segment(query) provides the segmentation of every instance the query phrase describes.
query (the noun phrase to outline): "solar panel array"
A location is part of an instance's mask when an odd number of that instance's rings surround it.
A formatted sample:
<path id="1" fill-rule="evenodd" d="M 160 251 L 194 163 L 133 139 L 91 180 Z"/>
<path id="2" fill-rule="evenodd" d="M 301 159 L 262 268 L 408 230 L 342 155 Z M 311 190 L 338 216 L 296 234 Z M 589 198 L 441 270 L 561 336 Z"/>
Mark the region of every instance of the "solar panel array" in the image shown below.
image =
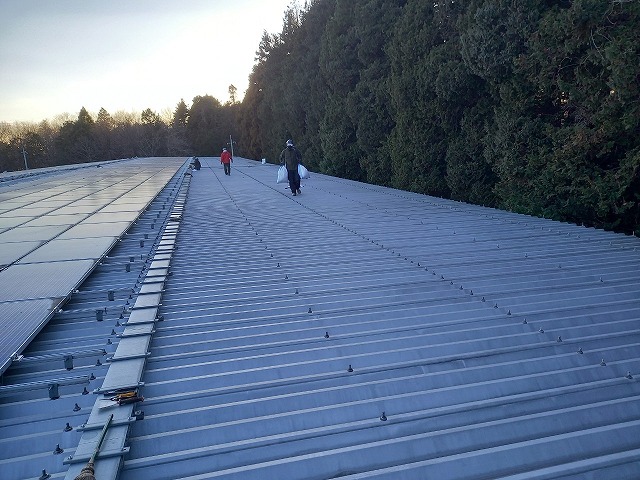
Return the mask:
<path id="1" fill-rule="evenodd" d="M 183 164 L 185 159 L 168 160 L 152 158 L 141 161 L 134 160 L 93 164 L 84 168 L 47 169 L 43 172 L 34 171 L 22 182 L 5 174 L 0 185 L 0 314 L 0 328 L 4 333 L 0 348 L 0 374 L 4 371 L 34 336 L 117 241 Z"/>
<path id="2" fill-rule="evenodd" d="M 97 479 L 243 478 L 536 479 L 636 479 L 640 474 L 639 399 L 640 239 L 633 237 L 313 174 L 295 198 L 275 180 L 277 167 L 236 158 L 230 176 L 224 176 L 217 159 L 203 159 L 203 169 L 174 180 L 138 220 L 133 233 L 116 247 L 29 346 L 45 358 L 70 342 L 87 356 L 74 358 L 74 369 L 64 372 L 64 357 L 42 362 L 43 371 L 15 363 L 4 375 L 13 382 L 65 376 L 78 384 L 58 384 L 60 398 L 50 401 L 46 391 L 16 392 L 0 397 L 0 452 L 15 448 L 24 455 L 0 457 L 0 471 L 21 472 L 8 478 L 74 478 L 94 450 L 104 425 L 110 422 L 95 466 Z M 116 407 L 108 398 L 114 391 L 134 391 L 145 400 Z M 136 255 L 139 239 L 157 231 L 147 255 Z M 35 412 L 46 405 L 57 405 L 58 415 Z"/>

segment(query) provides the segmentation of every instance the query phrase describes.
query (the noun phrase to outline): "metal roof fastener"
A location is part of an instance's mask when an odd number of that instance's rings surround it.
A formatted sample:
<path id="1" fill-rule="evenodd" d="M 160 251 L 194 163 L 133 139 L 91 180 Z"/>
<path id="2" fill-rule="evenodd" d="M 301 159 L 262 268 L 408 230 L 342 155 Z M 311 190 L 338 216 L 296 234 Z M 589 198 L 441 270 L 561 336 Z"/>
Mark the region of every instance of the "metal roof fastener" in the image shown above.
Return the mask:
<path id="1" fill-rule="evenodd" d="M 64 451 L 60 446 L 58 443 L 53 453 L 57 455 L 63 453 Z"/>
<path id="2" fill-rule="evenodd" d="M 351 364 L 349 364 L 349 366 L 347 370 L 349 372 L 353 372 L 353 369 Z"/>
<path id="3" fill-rule="evenodd" d="M 604 359 L 602 359 L 600 363 L 601 366 L 606 366 L 606 363 Z"/>
<path id="4" fill-rule="evenodd" d="M 325 338 L 329 338 L 330 337 L 328 331 L 326 331 L 324 336 Z"/>
<path id="5" fill-rule="evenodd" d="M 628 379 L 633 379 L 633 377 L 630 371 L 628 371 L 626 377 Z"/>
<path id="6" fill-rule="evenodd" d="M 544 333 L 544 329 L 540 328 L 539 331 L 539 333 Z"/>
<path id="7" fill-rule="evenodd" d="M 563 341 L 561 337 L 562 336 L 558 336 L 557 341 L 559 343 L 561 343 Z"/>
<path id="8" fill-rule="evenodd" d="M 65 427 L 64 430 L 66 432 L 72 431 L 73 430 L 73 426 L 72 428 L 69 422 L 67 422 Z"/>
<path id="9" fill-rule="evenodd" d="M 76 412 L 82 409 L 81 408 L 78 404 L 79 403 L 75 403 L 73 410 L 75 412 Z"/>
<path id="10" fill-rule="evenodd" d="M 582 354 L 584 353 L 581 347 L 580 347 L 577 352 L 578 354 Z"/>
<path id="11" fill-rule="evenodd" d="M 383 411 L 381 416 L 379 417 L 381 421 L 387 421 L 387 418 L 384 411 Z"/>

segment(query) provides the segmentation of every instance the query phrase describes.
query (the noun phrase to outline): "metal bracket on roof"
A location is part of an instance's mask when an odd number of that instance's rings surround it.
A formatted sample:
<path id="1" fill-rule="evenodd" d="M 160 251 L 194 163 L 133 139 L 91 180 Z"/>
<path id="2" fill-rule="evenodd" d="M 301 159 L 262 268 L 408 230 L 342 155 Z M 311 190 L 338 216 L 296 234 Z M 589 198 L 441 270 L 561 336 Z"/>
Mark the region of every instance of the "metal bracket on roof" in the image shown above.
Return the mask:
<path id="1" fill-rule="evenodd" d="M 101 423 L 94 423 L 90 424 L 83 424 L 76 427 L 76 431 L 90 431 L 101 430 L 105 426 Z M 129 425 L 136 422 L 137 420 L 135 416 L 132 416 L 127 419 L 116 421 L 112 421 L 110 424 L 111 427 L 115 427 L 120 426 Z"/>
<path id="2" fill-rule="evenodd" d="M 94 458 L 99 459 L 118 457 L 123 456 L 129 452 L 130 448 L 128 447 L 121 447 L 123 448 L 112 450 L 104 451 L 100 451 L 98 455 Z M 92 456 L 88 455 L 84 455 L 80 456 L 69 456 L 63 460 L 63 464 L 69 465 L 73 464 L 84 463 L 88 462 Z"/>
<path id="3" fill-rule="evenodd" d="M 69 385 L 89 383 L 90 379 L 90 376 L 86 375 L 77 376 L 32 382 L 12 385 L 0 386 L 0 397 L 10 395 L 21 392 L 43 389 L 49 389 L 51 398 L 57 397 L 54 392 L 52 397 L 52 391 L 57 390 L 58 387 L 64 385 Z"/>
<path id="4" fill-rule="evenodd" d="M 125 385 L 119 386 L 116 390 L 112 389 L 104 389 L 98 388 L 93 390 L 94 395 L 95 394 L 101 394 L 105 395 L 113 393 L 117 390 L 117 391 L 121 391 L 134 390 L 143 386 L 144 386 L 144 382 L 138 382 L 137 384 L 129 385 Z"/>

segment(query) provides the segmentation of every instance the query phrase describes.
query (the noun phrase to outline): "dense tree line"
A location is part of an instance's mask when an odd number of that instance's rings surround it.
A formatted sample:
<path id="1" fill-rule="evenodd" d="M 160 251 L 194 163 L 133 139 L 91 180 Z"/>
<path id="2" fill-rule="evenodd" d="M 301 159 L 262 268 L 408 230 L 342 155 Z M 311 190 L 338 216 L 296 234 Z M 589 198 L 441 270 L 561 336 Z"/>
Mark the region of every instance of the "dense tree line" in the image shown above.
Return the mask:
<path id="1" fill-rule="evenodd" d="M 313 0 L 302 9 L 292 7 L 286 14 L 282 34 L 263 36 L 242 108 L 242 138 L 250 157 L 275 159 L 286 138 L 293 138 L 304 153 L 307 166 L 330 174 L 448 198 L 631 233 L 640 230 L 640 4 L 639 0 L 437 0 Z"/>
<path id="2" fill-rule="evenodd" d="M 232 99 L 223 105 L 215 98 L 207 95 L 195 97 L 189 107 L 182 99 L 173 111 L 161 115 L 148 108 L 140 113 L 117 112 L 112 116 L 104 108 L 92 116 L 85 108 L 81 109 L 76 120 L 67 116 L 51 121 L 43 121 L 37 124 L 21 123 L 0 123 L 0 171 L 25 169 L 24 149 L 26 153 L 28 167 L 32 168 L 134 157 L 165 156 L 218 155 L 222 147 L 229 145 L 230 135 L 237 136 L 239 103 L 235 99 L 235 87 L 231 86 L 229 92 Z"/>
<path id="3" fill-rule="evenodd" d="M 274 162 L 288 137 L 297 143 L 309 168 L 332 175 L 534 215 L 625 232 L 640 231 L 640 0 L 436 0 L 307 0 L 302 8 L 296 2 L 285 12 L 282 31 L 276 35 L 264 32 L 249 79 L 249 88 L 240 104 L 230 86 L 230 101 L 223 105 L 211 96 L 196 97 L 189 106 L 182 100 L 171 114 L 161 117 L 149 109 L 138 116 L 110 115 L 102 109 L 94 119 L 83 109 L 77 117 L 53 125 L 47 121 L 23 130 L 0 124 L 0 156 L 2 169 L 23 169 L 22 146 L 29 152 L 30 166 L 152 155 L 216 155 L 232 133 L 240 155 Z"/>

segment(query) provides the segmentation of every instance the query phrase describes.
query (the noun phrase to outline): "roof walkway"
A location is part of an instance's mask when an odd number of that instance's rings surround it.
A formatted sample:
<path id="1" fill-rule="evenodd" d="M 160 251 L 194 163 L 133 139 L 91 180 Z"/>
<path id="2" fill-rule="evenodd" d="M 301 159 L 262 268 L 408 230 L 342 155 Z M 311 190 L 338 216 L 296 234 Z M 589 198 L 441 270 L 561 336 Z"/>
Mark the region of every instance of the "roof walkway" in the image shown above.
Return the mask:
<path id="1" fill-rule="evenodd" d="M 203 158 L 201 171 L 186 170 L 188 159 L 166 159 L 159 187 L 112 231 L 100 221 L 94 237 L 102 252 L 39 261 L 57 278 L 53 264 L 89 258 L 94 267 L 62 285 L 67 292 L 40 328 L 23 338 L 19 359 L 10 353 L 0 388 L 0 470 L 2 479 L 76 478 L 90 461 L 97 479 L 432 479 L 636 479 L 640 477 L 640 244 L 639 238 L 310 173 L 299 196 L 292 196 L 284 184 L 275 184 L 277 166 L 236 158 L 227 177 L 216 158 Z M 0 223 L 15 204 L 6 196 L 38 178 L 32 176 L 0 188 Z M 22 279 L 22 299 L 0 302 L 0 319 L 5 304 L 60 296 L 41 293 L 39 283 Z M 137 159 L 141 173 L 163 162 Z M 16 229 L 1 222 L 0 243 Z M 126 161 L 108 166 L 116 172 L 132 168 Z M 17 264 L 29 258 L 23 247 Z M 80 168 L 64 176 L 85 175 Z"/>

